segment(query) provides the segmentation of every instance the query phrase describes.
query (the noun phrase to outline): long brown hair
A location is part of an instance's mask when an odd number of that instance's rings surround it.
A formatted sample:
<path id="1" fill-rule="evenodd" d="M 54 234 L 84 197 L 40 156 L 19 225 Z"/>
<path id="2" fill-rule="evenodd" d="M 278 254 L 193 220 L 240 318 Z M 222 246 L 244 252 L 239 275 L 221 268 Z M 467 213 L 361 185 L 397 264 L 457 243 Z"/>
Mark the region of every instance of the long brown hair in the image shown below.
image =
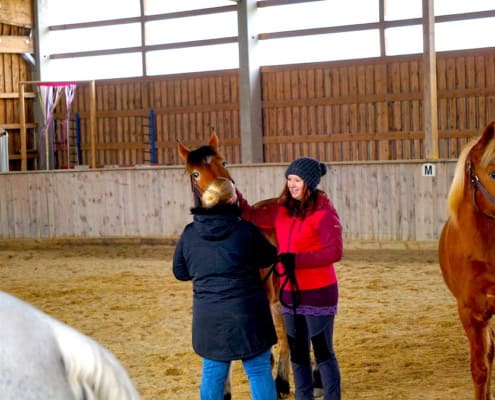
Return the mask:
<path id="1" fill-rule="evenodd" d="M 298 200 L 293 198 L 287 185 L 285 185 L 279 197 L 280 204 L 287 208 L 289 215 L 299 217 L 303 219 L 309 214 L 311 214 L 317 207 L 317 200 L 320 195 L 327 196 L 326 193 L 319 189 L 311 190 L 307 187 L 306 183 L 304 183 L 304 187 L 302 200 Z"/>

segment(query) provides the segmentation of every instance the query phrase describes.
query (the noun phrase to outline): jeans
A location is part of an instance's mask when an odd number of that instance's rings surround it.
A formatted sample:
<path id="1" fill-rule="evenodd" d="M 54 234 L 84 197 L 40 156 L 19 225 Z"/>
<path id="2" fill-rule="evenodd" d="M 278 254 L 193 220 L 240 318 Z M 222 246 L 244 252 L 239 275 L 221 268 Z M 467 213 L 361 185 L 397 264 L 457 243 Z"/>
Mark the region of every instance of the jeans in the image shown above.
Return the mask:
<path id="1" fill-rule="evenodd" d="M 252 400 L 276 400 L 277 398 L 275 386 L 271 370 L 271 351 L 269 350 L 250 359 L 242 360 L 244 369 L 248 377 Z M 202 379 L 200 387 L 200 400 L 223 400 L 224 396 L 224 383 L 228 375 L 230 366 L 230 362 L 218 361 L 203 358 L 203 364 Z"/>

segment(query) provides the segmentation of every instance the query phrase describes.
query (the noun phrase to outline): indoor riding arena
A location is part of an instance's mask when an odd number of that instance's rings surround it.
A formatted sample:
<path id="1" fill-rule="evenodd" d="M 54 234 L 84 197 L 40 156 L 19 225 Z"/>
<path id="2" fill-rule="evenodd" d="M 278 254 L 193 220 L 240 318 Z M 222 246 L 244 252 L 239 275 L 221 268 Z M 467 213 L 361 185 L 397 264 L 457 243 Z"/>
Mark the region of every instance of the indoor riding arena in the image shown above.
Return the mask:
<path id="1" fill-rule="evenodd" d="M 441 44 L 443 23 L 492 21 L 495 11 L 474 3 L 461 10 L 442 9 L 442 2 L 427 0 L 409 15 L 386 17 L 386 0 L 348 1 L 354 9 L 376 3 L 369 21 L 353 15 L 346 23 L 302 24 L 301 20 L 328 14 L 325 1 L 211 0 L 174 2 L 175 8 L 151 1 L 127 0 L 133 7 L 126 15 L 124 4 L 95 16 L 74 12 L 59 16 L 61 1 L 6 0 L 0 8 L 0 290 L 12 294 L 97 341 L 114 354 L 127 371 L 143 400 L 198 400 L 202 361 L 191 345 L 192 284 L 174 279 L 171 262 L 178 238 L 192 218 L 194 175 L 189 175 L 177 149 L 179 143 L 193 150 L 208 143 L 214 133 L 218 138 L 218 150 L 239 190 L 250 203 L 279 196 L 284 186 L 286 166 L 297 157 L 312 157 L 326 164 L 328 170 L 318 186 L 327 193 L 337 211 L 343 228 L 344 256 L 335 266 L 339 282 L 339 303 L 333 340 L 341 371 L 343 399 L 445 400 L 473 398 L 469 342 L 458 314 L 457 303 L 442 277 L 438 250 L 441 231 L 448 218 L 447 199 L 462 149 L 495 119 L 495 44 L 435 49 L 435 26 Z M 271 49 L 269 62 L 249 56 L 256 46 L 306 37 L 334 43 L 351 33 L 362 39 L 375 34 L 376 54 L 344 55 L 340 58 L 273 61 L 277 47 Z M 221 44 L 235 47 L 235 64 L 208 66 L 202 55 L 173 71 L 181 53 L 171 53 L 167 62 L 155 56 L 181 50 L 214 49 Z M 214 15 L 230 19 L 237 33 L 202 34 L 161 41 L 150 36 L 187 23 L 211 27 Z M 389 50 L 390 27 L 423 28 L 418 50 Z M 273 20 L 274 10 L 300 16 L 290 28 L 273 27 L 253 34 L 254 19 Z M 250 400 L 249 384 L 240 362 L 235 361 L 232 374 L 232 400 Z M 79 48 L 76 32 L 100 32 L 102 48 Z M 132 45 L 110 40 L 114 28 Z M 55 43 L 64 36 L 72 38 L 71 46 Z M 473 189 L 475 200 L 491 189 Z M 487 195 L 475 208 L 489 203 Z M 289 399 L 294 400 L 292 377 Z M 128 23 L 130 31 L 116 29 Z M 103 64 L 116 69 L 103 72 Z"/>
<path id="2" fill-rule="evenodd" d="M 72 243 L 29 243 L 10 245 L 1 244 L 0 255 L 2 289 L 26 300 L 52 315 L 96 339 L 114 352 L 127 368 L 143 399 L 197 399 L 202 361 L 191 349 L 191 284 L 174 280 L 171 270 L 172 244 L 137 241 L 97 244 L 76 241 Z M 471 387 L 467 342 L 457 318 L 455 303 L 442 282 L 434 246 L 408 247 L 396 245 L 384 249 L 373 246 L 348 246 L 342 261 L 336 265 L 340 283 L 340 306 L 335 329 L 335 345 L 341 369 L 344 399 L 428 399 L 471 398 Z M 236 361 L 233 372 L 233 399 L 250 400 L 248 383 L 240 363 Z"/>

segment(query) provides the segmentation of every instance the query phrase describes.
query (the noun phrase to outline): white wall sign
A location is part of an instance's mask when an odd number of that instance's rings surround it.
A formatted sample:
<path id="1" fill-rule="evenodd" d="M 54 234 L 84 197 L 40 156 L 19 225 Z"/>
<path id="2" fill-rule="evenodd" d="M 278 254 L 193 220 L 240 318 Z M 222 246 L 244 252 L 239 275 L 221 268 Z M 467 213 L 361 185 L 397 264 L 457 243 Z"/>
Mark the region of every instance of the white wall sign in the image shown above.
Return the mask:
<path id="1" fill-rule="evenodd" d="M 425 163 L 423 164 L 422 165 L 422 176 L 436 176 L 436 169 L 434 164 L 429 163 Z"/>

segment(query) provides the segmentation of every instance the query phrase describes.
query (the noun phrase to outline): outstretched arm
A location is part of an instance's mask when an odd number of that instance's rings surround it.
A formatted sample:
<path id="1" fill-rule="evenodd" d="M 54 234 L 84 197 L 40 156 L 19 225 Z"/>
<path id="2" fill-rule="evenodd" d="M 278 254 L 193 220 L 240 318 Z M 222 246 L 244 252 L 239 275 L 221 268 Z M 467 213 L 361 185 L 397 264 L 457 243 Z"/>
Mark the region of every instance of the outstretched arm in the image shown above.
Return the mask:
<path id="1" fill-rule="evenodd" d="M 239 205 L 242 211 L 242 218 L 247 221 L 251 222 L 260 228 L 268 230 L 273 229 L 275 220 L 278 210 L 277 200 L 275 198 L 262 201 L 254 205 L 250 205 L 238 189 L 236 189 Z"/>

